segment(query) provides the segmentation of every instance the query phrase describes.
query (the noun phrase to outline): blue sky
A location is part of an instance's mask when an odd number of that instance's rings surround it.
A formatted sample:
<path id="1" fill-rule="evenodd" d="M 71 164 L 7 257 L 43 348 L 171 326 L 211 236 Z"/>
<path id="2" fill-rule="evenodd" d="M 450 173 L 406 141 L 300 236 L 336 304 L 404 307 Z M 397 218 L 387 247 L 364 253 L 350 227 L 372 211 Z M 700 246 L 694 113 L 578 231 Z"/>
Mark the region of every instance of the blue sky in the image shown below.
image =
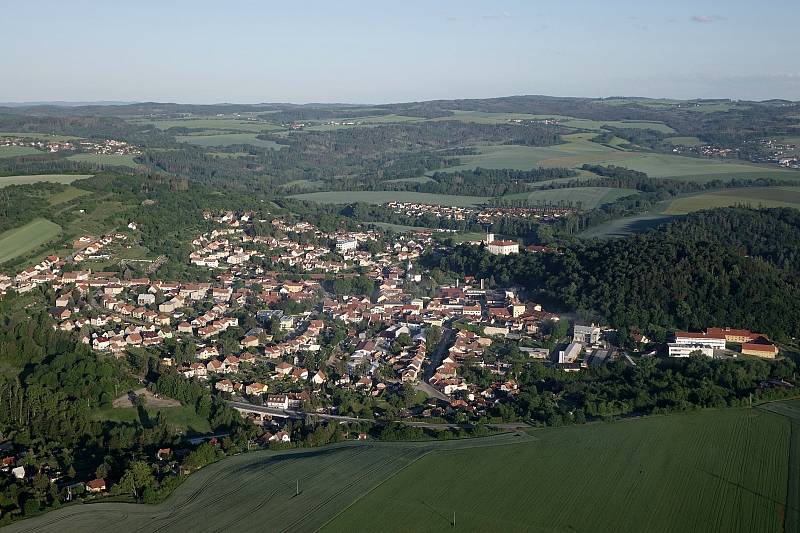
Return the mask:
<path id="1" fill-rule="evenodd" d="M 202 102 L 350 102 L 369 103 L 527 94 L 574 96 L 726 97 L 744 99 L 786 98 L 800 100 L 800 40 L 797 36 L 798 0 L 648 0 L 392 1 L 334 1 L 174 0 L 170 1 L 8 0 L 3 6 L 0 101 L 93 100 Z"/>

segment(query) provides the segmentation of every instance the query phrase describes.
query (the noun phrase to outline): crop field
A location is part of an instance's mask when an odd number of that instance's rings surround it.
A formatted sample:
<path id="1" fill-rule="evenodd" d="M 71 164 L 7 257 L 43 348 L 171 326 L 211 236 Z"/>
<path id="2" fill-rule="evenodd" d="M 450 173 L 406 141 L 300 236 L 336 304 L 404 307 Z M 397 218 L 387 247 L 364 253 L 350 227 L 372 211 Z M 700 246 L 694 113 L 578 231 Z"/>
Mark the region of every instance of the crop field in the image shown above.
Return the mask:
<path id="1" fill-rule="evenodd" d="M 633 234 L 644 232 L 662 224 L 669 222 L 679 216 L 662 214 L 656 211 L 628 217 L 615 219 L 590 228 L 580 233 L 578 236 L 584 238 L 618 238 Z"/>
<path id="2" fill-rule="evenodd" d="M 28 146 L 0 146 L 0 158 L 12 157 L 26 155 L 31 155 L 44 154 L 45 152 L 36 149 Z"/>
<path id="3" fill-rule="evenodd" d="M 42 175 L 26 175 L 4 176 L 0 176 L 0 188 L 12 185 L 21 185 L 42 182 L 51 182 L 56 183 L 69 184 L 76 180 L 91 177 L 91 175 L 65 174 L 44 174 Z"/>
<path id="4" fill-rule="evenodd" d="M 504 196 L 503 199 L 524 199 L 533 205 L 539 202 L 556 203 L 562 202 L 575 204 L 579 201 L 583 209 L 592 209 L 600 205 L 612 202 L 623 197 L 638 194 L 638 190 L 604 187 L 577 187 L 573 188 L 553 189 L 538 190 L 527 193 L 522 193 Z"/>
<path id="5" fill-rule="evenodd" d="M 408 191 L 327 191 L 323 192 L 315 192 L 293 195 L 292 198 L 322 203 L 341 204 L 360 202 L 375 204 L 382 204 L 393 201 L 404 202 L 414 202 L 448 206 L 458 206 L 465 207 L 485 203 L 489 198 L 474 196 L 446 195 L 427 193 L 420 193 Z"/>
<path id="6" fill-rule="evenodd" d="M 538 441 L 486 449 L 474 449 L 434 452 L 424 457 L 373 490 L 329 523 L 324 531 L 451 531 L 454 512 L 458 531 L 565 531 L 652 532 L 687 531 L 724 532 L 739 531 L 768 532 L 781 531 L 787 503 L 787 489 L 790 425 L 786 418 L 757 410 L 728 409 L 587 426 L 532 430 Z"/>
<path id="7" fill-rule="evenodd" d="M 176 136 L 176 141 L 188 143 L 206 147 L 214 147 L 246 144 L 259 147 L 275 149 L 279 149 L 283 146 L 271 140 L 256 139 L 256 133 L 223 133 L 221 134 Z"/>
<path id="8" fill-rule="evenodd" d="M 789 170 L 757 166 L 743 163 L 725 162 L 709 159 L 694 158 L 667 154 L 641 153 L 633 153 L 627 152 L 628 157 L 622 162 L 615 158 L 609 159 L 598 158 L 594 162 L 598 164 L 615 164 L 631 169 L 647 173 L 650 177 L 690 179 L 700 181 L 708 181 L 713 179 L 752 178 L 800 179 L 800 172 Z"/>
<path id="9" fill-rule="evenodd" d="M 138 165 L 134 160 L 135 156 L 131 155 L 97 154 L 83 153 L 66 157 L 70 160 L 108 166 L 124 166 L 134 168 Z"/>
<path id="10" fill-rule="evenodd" d="M 0 234 L 0 263 L 6 262 L 31 251 L 46 243 L 61 233 L 61 226 L 43 218 L 38 218 L 23 226 L 9 230 Z"/>
<path id="11" fill-rule="evenodd" d="M 678 136 L 674 137 L 670 137 L 665 139 L 668 143 L 675 145 L 696 146 L 703 144 L 702 143 L 699 138 L 695 137 L 685 136 Z"/>
<path id="12" fill-rule="evenodd" d="M 473 447 L 493 447 L 515 442 L 533 440 L 530 436 L 510 434 L 490 438 L 437 442 L 395 443 L 348 442 L 319 449 L 300 449 L 281 452 L 264 451 L 238 455 L 208 466 L 190 476 L 164 503 L 156 505 L 141 505 L 122 503 L 104 503 L 70 506 L 6 527 L 6 532 L 48 532 L 112 530 L 118 533 L 137 531 L 183 532 L 188 531 L 315 531 L 348 505 L 403 468 L 433 450 Z"/>
<path id="13" fill-rule="evenodd" d="M 684 214 L 700 210 L 741 205 L 747 205 L 751 207 L 791 207 L 800 209 L 800 187 L 754 187 L 752 188 L 736 188 L 711 191 L 696 195 L 681 197 L 672 200 L 667 208 L 663 210 L 663 214 Z"/>

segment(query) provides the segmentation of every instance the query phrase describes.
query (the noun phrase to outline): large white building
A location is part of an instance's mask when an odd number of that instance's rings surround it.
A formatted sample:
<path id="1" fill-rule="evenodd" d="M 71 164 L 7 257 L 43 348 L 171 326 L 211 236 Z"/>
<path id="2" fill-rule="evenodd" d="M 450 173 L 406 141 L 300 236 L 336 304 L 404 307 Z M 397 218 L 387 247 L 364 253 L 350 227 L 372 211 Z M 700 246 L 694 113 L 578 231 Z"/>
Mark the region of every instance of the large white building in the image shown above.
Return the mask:
<path id="1" fill-rule="evenodd" d="M 600 338 L 601 332 L 600 328 L 594 325 L 586 326 L 576 324 L 574 327 L 573 338 L 573 342 L 578 342 L 591 345 L 597 344 Z"/>
<path id="2" fill-rule="evenodd" d="M 726 345 L 726 336 L 721 333 L 702 333 L 680 332 L 676 332 L 674 344 L 681 345 L 694 345 L 705 346 L 714 349 L 725 349 Z"/>
<path id="3" fill-rule="evenodd" d="M 337 239 L 336 246 L 336 250 L 341 253 L 349 251 L 353 251 L 357 249 L 358 245 L 358 241 L 353 238 L 341 238 Z"/>
<path id="4" fill-rule="evenodd" d="M 713 357 L 714 348 L 701 344 L 688 344 L 668 343 L 668 355 L 671 357 L 689 357 L 692 353 L 697 352 L 709 357 Z"/>
<path id="5" fill-rule="evenodd" d="M 568 345 L 565 350 L 559 351 L 558 358 L 558 363 L 561 364 L 572 363 L 576 362 L 581 353 L 583 346 L 581 343 L 573 342 Z"/>
<path id="6" fill-rule="evenodd" d="M 494 234 L 488 232 L 486 242 L 487 250 L 491 253 L 497 255 L 507 255 L 519 253 L 519 245 L 517 242 L 508 240 L 494 240 Z"/>

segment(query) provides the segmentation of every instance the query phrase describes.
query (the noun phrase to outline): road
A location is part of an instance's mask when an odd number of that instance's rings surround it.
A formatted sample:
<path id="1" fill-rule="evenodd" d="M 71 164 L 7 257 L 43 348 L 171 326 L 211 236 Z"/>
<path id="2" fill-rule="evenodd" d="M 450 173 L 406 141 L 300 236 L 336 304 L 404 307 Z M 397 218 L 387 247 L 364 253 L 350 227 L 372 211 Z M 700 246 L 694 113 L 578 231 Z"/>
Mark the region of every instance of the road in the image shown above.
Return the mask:
<path id="1" fill-rule="evenodd" d="M 386 424 L 386 421 L 329 414 L 312 412 L 307 412 L 299 410 L 291 410 L 277 409 L 251 404 L 246 402 L 228 401 L 227 403 L 232 407 L 241 411 L 259 413 L 281 418 L 304 419 L 309 416 L 327 420 L 333 420 L 343 422 L 366 422 L 381 425 Z M 466 429 L 474 427 L 474 424 L 435 423 L 397 420 L 397 422 L 403 423 L 411 426 L 430 429 L 451 429 L 455 428 Z M 502 424 L 487 424 L 487 426 L 499 429 L 515 430 L 515 429 L 532 427 L 524 423 L 504 423 Z"/>
<path id="2" fill-rule="evenodd" d="M 434 374 L 436 369 L 440 366 L 444 356 L 453 342 L 455 337 L 455 330 L 449 328 L 445 328 L 442 333 L 442 337 L 433 354 L 430 356 L 428 365 L 423 369 L 423 379 L 414 385 L 415 390 L 425 392 L 429 397 L 433 397 L 449 403 L 452 399 L 430 385 L 429 380 Z"/>

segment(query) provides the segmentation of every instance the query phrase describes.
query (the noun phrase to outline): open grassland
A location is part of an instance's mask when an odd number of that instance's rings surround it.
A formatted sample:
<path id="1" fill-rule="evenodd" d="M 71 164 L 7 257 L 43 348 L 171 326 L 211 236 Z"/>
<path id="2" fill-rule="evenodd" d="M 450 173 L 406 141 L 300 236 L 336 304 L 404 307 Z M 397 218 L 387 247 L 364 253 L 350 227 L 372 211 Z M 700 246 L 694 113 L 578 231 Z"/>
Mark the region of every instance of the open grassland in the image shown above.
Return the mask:
<path id="1" fill-rule="evenodd" d="M 41 175 L 26 175 L 0 176 L 0 188 L 11 185 L 21 185 L 42 182 L 51 182 L 56 183 L 69 184 L 76 180 L 91 177 L 91 175 L 65 174 L 45 174 Z"/>
<path id="2" fill-rule="evenodd" d="M 647 173 L 650 177 L 661 178 L 675 178 L 708 181 L 714 179 L 727 179 L 738 178 L 747 179 L 766 178 L 789 179 L 800 179 L 800 172 L 756 165 L 680 156 L 669 154 L 641 153 L 634 153 L 627 152 L 627 156 L 622 162 L 617 158 L 594 160 L 598 164 L 612 164 Z"/>
<path id="3" fill-rule="evenodd" d="M 674 145 L 697 146 L 702 144 L 699 138 L 695 137 L 687 136 L 678 136 L 674 137 L 670 137 L 665 139 L 668 143 Z"/>
<path id="4" fill-rule="evenodd" d="M 44 154 L 45 152 L 36 149 L 28 146 L 0 146 L 0 158 L 13 157 L 27 155 L 31 155 Z"/>
<path id="5" fill-rule="evenodd" d="M 66 158 L 70 160 L 106 166 L 124 166 L 134 168 L 138 165 L 134 160 L 135 156 L 131 155 L 97 154 L 85 153 L 69 156 Z"/>
<path id="6" fill-rule="evenodd" d="M 72 186 L 68 186 L 62 191 L 51 195 L 47 197 L 47 200 L 50 205 L 57 205 L 71 201 L 77 198 L 91 194 L 91 191 L 83 190 Z"/>
<path id="7" fill-rule="evenodd" d="M 471 196 L 446 195 L 405 191 L 327 191 L 325 192 L 316 192 L 293 195 L 292 198 L 322 203 L 343 204 L 358 202 L 362 202 L 374 204 L 382 204 L 393 201 L 404 202 L 412 202 L 450 206 L 470 206 L 484 203 L 489 199 L 485 197 Z"/>
<path id="8" fill-rule="evenodd" d="M 580 202 L 583 209 L 592 209 L 603 204 L 612 202 L 623 197 L 638 194 L 638 190 L 603 187 L 574 187 L 576 188 L 552 189 L 537 190 L 527 193 L 522 193 L 504 196 L 503 199 L 514 200 L 524 199 L 533 205 L 542 202 L 556 204 L 560 202 L 576 204 Z"/>
<path id="9" fill-rule="evenodd" d="M 260 147 L 279 150 L 283 146 L 273 141 L 258 139 L 255 133 L 224 133 L 220 134 L 176 136 L 176 141 L 183 142 L 206 147 L 215 147 L 237 145 L 245 144 Z"/>
<path id="10" fill-rule="evenodd" d="M 181 128 L 198 129 L 224 130 L 235 132 L 246 132 L 257 133 L 270 130 L 279 129 L 275 124 L 259 120 L 246 120 L 239 118 L 222 117 L 220 118 L 198 118 L 154 120 L 146 119 L 137 119 L 129 121 L 138 124 L 152 124 L 159 129 L 164 130 L 175 127 Z"/>
<path id="11" fill-rule="evenodd" d="M 439 117 L 430 120 L 440 121 L 455 120 L 487 124 L 500 124 L 515 120 L 530 120 L 557 119 L 561 125 L 572 128 L 599 131 L 605 126 L 612 126 L 622 128 L 632 128 L 651 129 L 667 133 L 674 133 L 673 129 L 663 123 L 657 122 L 633 121 L 599 121 L 554 114 L 549 115 L 518 113 L 497 113 L 487 112 L 454 110 L 454 115 L 445 117 Z"/>
<path id="12" fill-rule="evenodd" d="M 587 238 L 618 238 L 633 234 L 645 232 L 655 227 L 668 222 L 676 218 L 676 215 L 668 215 L 661 213 L 657 209 L 652 212 L 642 214 L 629 217 L 615 219 L 590 228 L 580 233 L 578 237 Z"/>
<path id="13" fill-rule="evenodd" d="M 568 427 L 534 431 L 538 441 L 489 449 L 460 450 L 433 452 L 405 469 L 360 500 L 328 524 L 325 531 L 451 531 L 454 511 L 458 531 L 549 531 L 646 532 L 698 531 L 727 533 L 732 531 L 781 532 L 787 504 L 795 507 L 799 502 L 787 502 L 790 425 L 786 418 L 757 410 L 730 409 L 579 427 Z"/>
<path id="14" fill-rule="evenodd" d="M 0 234 L 0 263 L 6 262 L 31 251 L 43 245 L 61 233 L 61 226 L 43 218 L 38 218 L 23 226 L 9 230 Z"/>
<path id="15" fill-rule="evenodd" d="M 182 405 L 174 407 L 145 408 L 150 421 L 154 421 L 160 412 L 166 423 L 183 434 L 193 435 L 210 433 L 211 429 L 208 420 L 198 415 L 191 406 Z M 94 411 L 92 419 L 97 420 L 107 420 L 121 422 L 141 420 L 137 408 L 127 407 L 113 408 L 110 407 Z"/>
<path id="16" fill-rule="evenodd" d="M 800 208 L 800 187 L 774 187 L 770 188 L 754 187 L 752 188 L 736 188 L 711 191 L 700 194 L 682 197 L 672 200 L 667 208 L 663 210 L 663 214 L 684 214 L 700 210 L 741 205 L 746 205 L 752 207 L 787 207 Z"/>
<path id="17" fill-rule="evenodd" d="M 265 451 L 238 455 L 211 465 L 190 476 L 162 505 L 142 505 L 119 503 L 104 503 L 71 506 L 9 526 L 3 531 L 48 532 L 112 530 L 118 533 L 138 531 L 181 532 L 192 531 L 315 531 L 348 505 L 403 468 L 433 450 L 481 446 L 489 450 L 509 443 L 532 440 L 530 436 L 510 434 L 487 438 L 440 442 L 392 443 L 350 442 L 318 449 L 301 449 L 282 452 Z"/>

